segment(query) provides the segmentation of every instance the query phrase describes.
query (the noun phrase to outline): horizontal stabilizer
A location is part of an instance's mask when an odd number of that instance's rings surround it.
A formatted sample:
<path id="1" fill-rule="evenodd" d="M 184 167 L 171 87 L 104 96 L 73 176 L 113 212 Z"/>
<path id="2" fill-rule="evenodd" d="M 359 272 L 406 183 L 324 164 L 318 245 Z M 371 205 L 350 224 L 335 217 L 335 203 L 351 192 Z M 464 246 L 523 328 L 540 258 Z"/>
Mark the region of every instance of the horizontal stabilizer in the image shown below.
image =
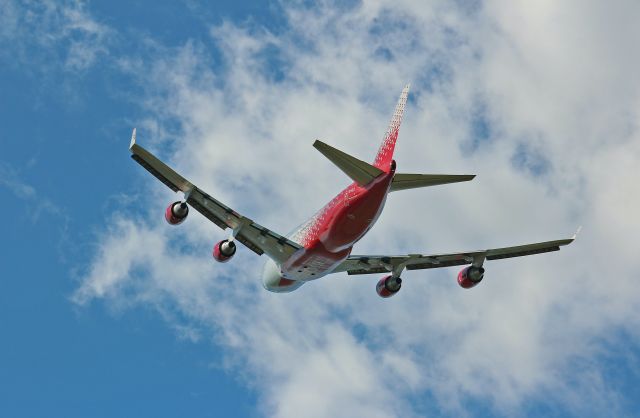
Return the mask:
<path id="1" fill-rule="evenodd" d="M 347 154 L 316 139 L 313 146 L 331 161 L 348 176 L 357 183 L 362 186 L 367 184 L 384 172 L 372 165 Z"/>
<path id="2" fill-rule="evenodd" d="M 426 187 L 445 184 L 468 181 L 472 180 L 476 175 L 454 175 L 432 174 L 406 174 L 398 173 L 395 174 L 390 187 L 390 192 L 401 190 L 416 188 Z"/>

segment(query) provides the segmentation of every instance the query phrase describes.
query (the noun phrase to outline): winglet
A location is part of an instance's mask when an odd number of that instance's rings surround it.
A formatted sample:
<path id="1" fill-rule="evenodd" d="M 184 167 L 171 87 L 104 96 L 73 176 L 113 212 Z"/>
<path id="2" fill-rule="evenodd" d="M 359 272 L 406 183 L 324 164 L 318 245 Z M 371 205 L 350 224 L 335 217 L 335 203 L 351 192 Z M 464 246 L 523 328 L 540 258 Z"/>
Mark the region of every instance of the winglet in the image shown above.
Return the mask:
<path id="1" fill-rule="evenodd" d="M 572 238 L 572 240 L 575 240 L 581 231 L 582 227 L 583 226 L 579 226 Z"/>
<path id="2" fill-rule="evenodd" d="M 130 145 L 129 149 L 132 149 L 136 142 L 136 128 L 133 128 L 131 139 Z"/>

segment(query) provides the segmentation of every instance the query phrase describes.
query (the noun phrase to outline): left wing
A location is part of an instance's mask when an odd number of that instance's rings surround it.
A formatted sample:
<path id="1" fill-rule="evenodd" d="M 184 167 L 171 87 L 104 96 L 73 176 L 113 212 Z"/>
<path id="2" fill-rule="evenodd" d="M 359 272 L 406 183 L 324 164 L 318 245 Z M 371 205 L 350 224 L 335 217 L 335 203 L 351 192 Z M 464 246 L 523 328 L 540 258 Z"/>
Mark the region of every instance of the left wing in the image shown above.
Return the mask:
<path id="1" fill-rule="evenodd" d="M 354 255 L 350 256 L 333 271 L 335 272 L 346 272 L 350 275 L 392 272 L 396 271 L 400 272 L 405 268 L 409 270 L 427 269 L 479 263 L 481 265 L 485 260 L 492 260 L 524 256 L 549 252 L 558 251 L 561 246 L 567 245 L 574 241 L 575 235 L 571 238 L 560 240 L 543 242 L 502 248 L 457 253 L 425 255 L 419 254 L 413 254 L 398 256 L 368 256 Z"/>
<path id="2" fill-rule="evenodd" d="M 235 239 L 240 242 L 259 255 L 265 253 L 278 263 L 282 263 L 302 247 L 298 244 L 256 223 L 247 217 L 243 216 L 201 190 L 161 161 L 147 150 L 136 143 L 136 132 L 134 128 L 131 141 L 130 148 L 133 159 L 162 182 L 175 192 L 180 191 L 184 192 L 187 203 L 222 229 L 231 228 L 234 232 Z"/>

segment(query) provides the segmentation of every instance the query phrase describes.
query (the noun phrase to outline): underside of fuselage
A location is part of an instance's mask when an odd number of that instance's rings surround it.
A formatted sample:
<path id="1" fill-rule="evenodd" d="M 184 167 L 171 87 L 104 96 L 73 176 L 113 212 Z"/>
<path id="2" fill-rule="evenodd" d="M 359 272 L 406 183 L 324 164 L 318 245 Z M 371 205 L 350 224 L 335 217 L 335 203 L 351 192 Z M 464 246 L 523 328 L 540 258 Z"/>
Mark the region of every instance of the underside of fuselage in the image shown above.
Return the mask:
<path id="1" fill-rule="evenodd" d="M 280 293 L 293 291 L 306 282 L 320 278 L 330 273 L 350 255 L 353 245 L 365 235 L 378 219 L 383 209 L 395 169 L 395 163 L 392 168 L 365 186 L 360 186 L 355 183 L 346 188 L 298 230 L 293 233 L 290 238 L 304 246 L 283 263 L 279 265 L 272 260 L 268 260 L 263 270 L 263 285 L 266 290 Z"/>

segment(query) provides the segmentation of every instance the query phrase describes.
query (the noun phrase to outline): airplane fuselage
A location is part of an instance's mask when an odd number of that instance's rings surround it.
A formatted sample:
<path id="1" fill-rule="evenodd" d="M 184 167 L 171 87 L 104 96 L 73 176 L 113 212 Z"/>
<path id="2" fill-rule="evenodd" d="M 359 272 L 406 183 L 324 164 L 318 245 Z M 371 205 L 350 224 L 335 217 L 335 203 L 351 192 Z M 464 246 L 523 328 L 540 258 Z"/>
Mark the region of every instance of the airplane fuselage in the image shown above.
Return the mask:
<path id="1" fill-rule="evenodd" d="M 289 292 L 295 290 L 307 281 L 314 280 L 329 274 L 350 255 L 353 245 L 368 232 L 378 219 L 384 207 L 391 182 L 395 172 L 395 163 L 392 163 L 389 170 L 365 186 L 361 186 L 354 182 L 340 193 L 289 237 L 304 246 L 279 266 L 273 260 L 267 260 L 263 275 L 263 286 L 268 290 L 276 292 Z"/>

